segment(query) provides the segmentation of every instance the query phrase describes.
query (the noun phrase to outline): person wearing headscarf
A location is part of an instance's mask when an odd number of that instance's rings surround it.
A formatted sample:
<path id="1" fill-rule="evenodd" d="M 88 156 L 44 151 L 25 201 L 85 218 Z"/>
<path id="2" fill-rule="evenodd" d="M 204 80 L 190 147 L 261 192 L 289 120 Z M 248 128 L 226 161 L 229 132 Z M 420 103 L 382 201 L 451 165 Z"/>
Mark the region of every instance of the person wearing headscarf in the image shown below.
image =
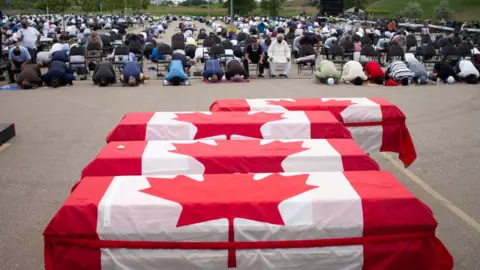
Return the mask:
<path id="1" fill-rule="evenodd" d="M 100 36 L 99 36 L 97 32 L 94 31 L 87 39 L 87 43 L 86 44 L 87 48 L 90 43 L 95 43 L 99 44 L 101 50 L 102 47 L 103 49 L 103 43 Z"/>
<path id="2" fill-rule="evenodd" d="M 282 72 L 279 77 L 289 78 L 287 75 L 291 65 L 291 52 L 289 46 L 286 41 L 283 40 L 283 34 L 278 34 L 276 37 L 276 41 L 272 41 L 269 47 L 268 52 L 268 59 L 270 67 L 271 76 L 275 78 L 277 71 L 276 72 L 277 66 L 282 66 Z"/>

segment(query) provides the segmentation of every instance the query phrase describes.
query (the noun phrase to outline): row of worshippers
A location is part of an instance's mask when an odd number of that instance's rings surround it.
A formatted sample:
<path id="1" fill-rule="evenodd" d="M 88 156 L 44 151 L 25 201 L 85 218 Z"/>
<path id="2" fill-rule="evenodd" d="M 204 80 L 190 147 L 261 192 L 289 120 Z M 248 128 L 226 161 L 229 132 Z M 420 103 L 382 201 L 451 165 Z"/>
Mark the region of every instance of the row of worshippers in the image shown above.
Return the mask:
<path id="1" fill-rule="evenodd" d="M 315 76 L 318 82 L 332 85 L 339 82 L 350 83 L 356 85 L 361 85 L 367 82 L 381 85 L 392 86 L 402 85 L 406 86 L 413 83 L 420 84 L 427 84 L 429 80 L 451 84 L 457 80 L 465 82 L 469 84 L 477 84 L 480 77 L 480 72 L 474 64 L 469 60 L 460 60 L 454 67 L 447 61 L 443 60 L 435 64 L 432 73 L 428 72 L 424 65 L 417 60 L 413 54 L 407 53 L 405 58 L 405 62 L 397 60 L 391 61 L 386 71 L 383 70 L 377 62 L 371 61 L 364 64 L 357 61 L 349 61 L 345 63 L 341 72 L 338 70 L 333 62 L 328 60 L 322 60 L 317 66 Z"/>
<path id="2" fill-rule="evenodd" d="M 39 87 L 44 84 L 55 88 L 67 85 L 72 85 L 75 78 L 74 73 L 70 66 L 68 57 L 65 51 L 56 51 L 52 56 L 52 60 L 48 67 L 48 71 L 42 75 L 39 67 L 31 61 L 32 59 L 27 49 L 21 46 L 17 46 L 9 51 L 9 66 L 8 71 L 11 83 L 17 83 L 20 88 L 25 89 L 31 89 Z M 94 84 L 101 86 L 107 86 L 116 82 L 116 75 L 113 64 L 109 61 L 96 63 L 92 78 Z M 122 67 L 120 80 L 126 85 L 133 86 L 141 84 L 146 78 L 143 73 L 140 63 L 133 61 L 129 61 Z M 18 73 L 17 79 L 14 80 L 14 73 Z"/>

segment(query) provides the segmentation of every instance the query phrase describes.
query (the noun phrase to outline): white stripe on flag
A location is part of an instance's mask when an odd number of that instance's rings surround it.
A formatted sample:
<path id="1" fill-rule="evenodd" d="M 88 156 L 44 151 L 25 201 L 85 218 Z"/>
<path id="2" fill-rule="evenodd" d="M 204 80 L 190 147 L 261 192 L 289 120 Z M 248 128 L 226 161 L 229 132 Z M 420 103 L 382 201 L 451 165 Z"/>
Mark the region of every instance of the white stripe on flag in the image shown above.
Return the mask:
<path id="1" fill-rule="evenodd" d="M 170 141 L 148 141 L 142 156 L 142 175 L 151 175 L 174 174 L 204 174 L 205 168 L 203 164 L 191 156 L 170 152 L 176 149 Z M 182 143 L 193 143 L 190 141 L 176 141 L 175 143 L 181 144 Z M 215 141 L 201 141 L 204 143 L 215 143 Z"/>
<path id="2" fill-rule="evenodd" d="M 187 226 L 177 227 L 177 223 L 181 213 L 182 207 L 179 203 L 167 200 L 140 191 L 152 187 L 146 177 L 142 176 L 119 176 L 114 179 L 108 189 L 98 206 L 97 233 L 102 240 L 159 241 L 189 241 L 212 242 L 224 242 L 228 241 L 228 224 L 227 219 L 219 219 Z M 176 175 L 162 176 L 161 177 L 173 179 Z M 107 225 L 102 222 L 107 218 L 111 222 Z M 197 177 L 191 181 L 204 181 Z M 166 179 L 157 181 L 175 181 Z"/>
<path id="3" fill-rule="evenodd" d="M 284 119 L 268 122 L 261 127 L 261 132 L 264 139 L 311 139 L 310 121 L 306 115 L 303 111 L 288 111 L 282 114 Z"/>
<path id="4" fill-rule="evenodd" d="M 364 151 L 368 153 L 379 152 L 381 147 L 383 143 L 383 128 L 380 124 L 376 126 L 368 126 L 348 127 L 348 129 L 351 133 L 354 140 Z"/>
<path id="5" fill-rule="evenodd" d="M 195 135 L 197 131 L 197 127 L 190 123 L 175 120 L 177 114 L 173 112 L 156 112 L 149 121 L 147 125 L 146 138 L 147 141 L 152 140 L 189 140 L 194 139 Z"/>
<path id="6" fill-rule="evenodd" d="M 381 106 L 373 101 L 367 98 L 322 98 L 322 101 L 335 100 L 340 100 L 338 101 L 346 100 L 350 100 L 353 104 L 349 106 L 344 110 L 341 113 L 342 118 L 344 123 L 352 123 L 375 122 L 381 122 L 383 118 L 381 108 Z"/>
<path id="7" fill-rule="evenodd" d="M 282 167 L 285 172 L 316 172 L 343 171 L 343 165 L 341 153 L 338 153 L 328 142 L 328 140 L 307 140 L 303 142 L 302 147 L 307 148 L 306 150 L 291 155 L 282 161 Z"/>
<path id="8" fill-rule="evenodd" d="M 288 110 L 281 106 L 269 104 L 268 102 L 270 101 L 274 101 L 287 100 L 292 102 L 296 101 L 293 99 L 246 99 L 246 101 L 250 108 L 250 111 L 288 111 Z"/>

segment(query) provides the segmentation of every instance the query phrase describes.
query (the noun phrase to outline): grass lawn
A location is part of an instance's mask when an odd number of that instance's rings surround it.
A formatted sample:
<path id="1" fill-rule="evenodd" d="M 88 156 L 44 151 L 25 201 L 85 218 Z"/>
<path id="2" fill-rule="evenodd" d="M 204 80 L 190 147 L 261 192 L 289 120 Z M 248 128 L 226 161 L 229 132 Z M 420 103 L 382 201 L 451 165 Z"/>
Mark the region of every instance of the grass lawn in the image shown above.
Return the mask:
<path id="1" fill-rule="evenodd" d="M 154 6 L 150 6 L 147 12 L 148 12 L 154 15 L 169 14 L 179 15 L 200 16 L 208 16 L 208 7 L 204 6 L 198 7 L 174 7 Z M 305 12 L 310 15 L 318 11 L 313 7 L 291 6 L 284 6 L 281 15 L 286 16 L 296 16 L 303 12 Z M 210 7 L 210 16 L 222 16 L 229 15 L 229 10 L 225 8 L 215 7 Z M 254 14 L 262 15 L 261 9 L 255 9 Z"/>
<path id="2" fill-rule="evenodd" d="M 369 5 L 368 9 L 380 10 L 384 10 L 389 11 L 389 16 L 397 15 L 399 11 L 403 10 L 407 2 L 419 2 L 423 9 L 425 18 L 435 19 L 435 7 L 439 4 L 440 0 L 406 0 L 402 1 L 398 0 L 379 0 Z M 480 0 L 448 0 L 450 4 L 450 8 L 454 11 L 453 18 L 459 20 L 478 20 L 480 17 Z"/>

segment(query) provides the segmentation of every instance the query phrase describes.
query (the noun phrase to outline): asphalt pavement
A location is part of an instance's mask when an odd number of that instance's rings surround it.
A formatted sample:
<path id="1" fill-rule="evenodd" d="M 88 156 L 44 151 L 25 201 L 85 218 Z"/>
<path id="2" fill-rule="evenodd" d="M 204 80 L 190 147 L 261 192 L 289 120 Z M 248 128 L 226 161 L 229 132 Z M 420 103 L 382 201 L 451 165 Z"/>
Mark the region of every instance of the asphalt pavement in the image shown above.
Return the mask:
<path id="1" fill-rule="evenodd" d="M 118 122 L 125 113 L 136 111 L 184 111 L 207 110 L 214 100 L 224 98 L 281 98 L 310 97 L 382 97 L 398 105 L 407 116 L 407 122 L 417 150 L 418 158 L 407 171 L 400 168 L 392 155 L 374 155 L 382 169 L 392 171 L 408 189 L 432 209 L 439 223 L 437 234 L 455 258 L 455 269 L 480 270 L 480 224 L 479 170 L 480 166 L 480 86 L 456 85 L 439 85 L 400 87 L 388 87 L 337 85 L 333 87 L 315 84 L 310 74 L 290 79 L 255 79 L 248 83 L 208 85 L 199 80 L 192 80 L 192 86 L 164 87 L 160 80 L 148 82 L 142 86 L 134 88 L 117 86 L 105 88 L 94 87 L 89 81 L 77 82 L 71 87 L 55 89 L 43 88 L 32 91 L 0 91 L 0 122 L 16 122 L 18 136 L 10 141 L 10 145 L 0 150 L 0 227 L 2 231 L 0 238 L 0 269 L 43 270 L 43 244 L 42 231 L 69 194 L 71 186 L 79 180 L 81 170 L 104 147 L 107 134 Z"/>

